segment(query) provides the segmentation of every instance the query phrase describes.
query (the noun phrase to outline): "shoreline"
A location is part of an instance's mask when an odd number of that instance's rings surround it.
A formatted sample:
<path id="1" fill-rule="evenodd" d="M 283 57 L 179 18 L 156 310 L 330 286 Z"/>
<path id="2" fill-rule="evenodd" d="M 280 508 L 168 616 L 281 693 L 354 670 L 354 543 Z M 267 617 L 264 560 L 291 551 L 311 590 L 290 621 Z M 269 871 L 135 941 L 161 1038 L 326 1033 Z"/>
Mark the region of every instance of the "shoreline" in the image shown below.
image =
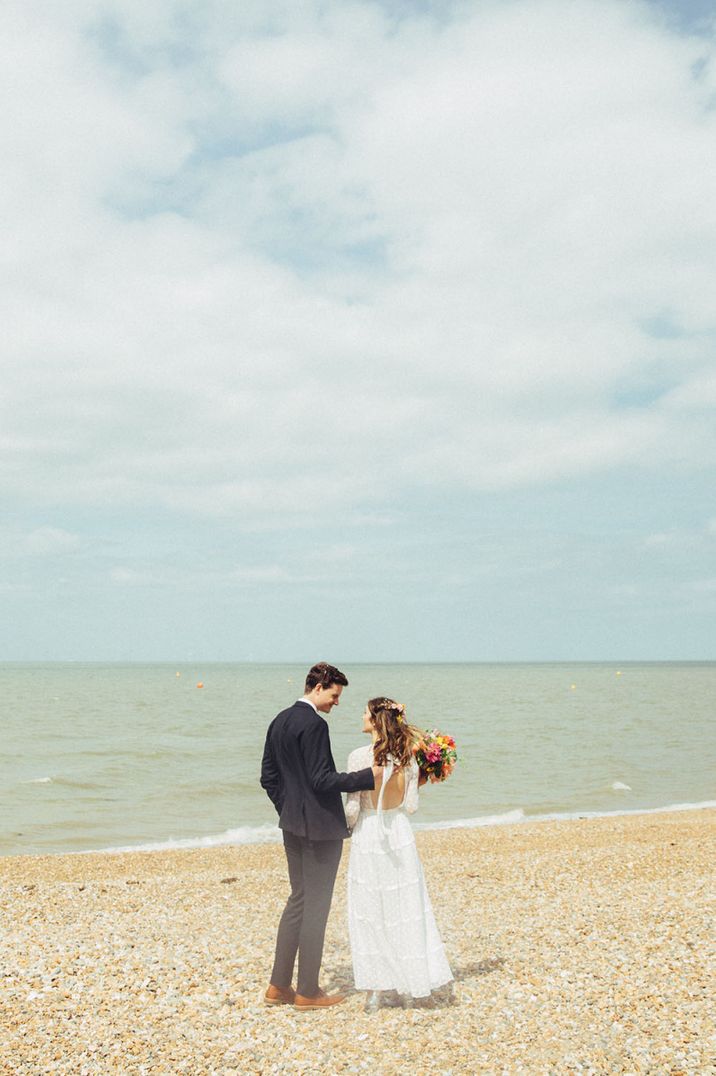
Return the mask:
<path id="1" fill-rule="evenodd" d="M 100 848 L 35 852 L 13 852 L 0 855 L 0 863 L 7 859 L 40 857 L 110 855 L 181 851 L 201 849 L 281 845 L 281 831 L 278 826 L 266 823 L 261 825 L 240 827 L 220 834 L 183 838 L 174 838 L 130 845 L 107 846 Z M 716 809 L 716 800 L 679 803 L 656 807 L 640 807 L 609 810 L 590 810 L 527 815 L 520 807 L 501 814 L 424 823 L 412 822 L 416 834 L 440 831 L 468 830 L 517 825 L 521 826 L 550 822 L 575 822 L 590 819 L 602 819 L 690 812 Z M 244 837 L 238 838 L 234 835 L 243 831 Z"/>
<path id="2" fill-rule="evenodd" d="M 362 1011 L 363 996 L 354 992 L 345 918 L 346 847 L 337 882 L 324 953 L 322 986 L 349 992 L 346 1002 L 329 1013 L 296 1015 L 290 1008 L 266 1009 L 261 1000 L 271 966 L 276 925 L 288 891 L 283 850 L 276 844 L 127 852 L 3 857 L 0 861 L 0 955 L 3 967 L 3 1036 L 0 1045 L 0 1070 L 11 1073 L 122 1074 L 296 1073 L 403 1072 L 626 1072 L 705 1073 L 716 1071 L 710 1007 L 716 988 L 712 933 L 712 865 L 716 858 L 716 808 L 418 832 L 416 836 L 435 912 L 456 979 L 456 1003 L 433 1009 Z"/>

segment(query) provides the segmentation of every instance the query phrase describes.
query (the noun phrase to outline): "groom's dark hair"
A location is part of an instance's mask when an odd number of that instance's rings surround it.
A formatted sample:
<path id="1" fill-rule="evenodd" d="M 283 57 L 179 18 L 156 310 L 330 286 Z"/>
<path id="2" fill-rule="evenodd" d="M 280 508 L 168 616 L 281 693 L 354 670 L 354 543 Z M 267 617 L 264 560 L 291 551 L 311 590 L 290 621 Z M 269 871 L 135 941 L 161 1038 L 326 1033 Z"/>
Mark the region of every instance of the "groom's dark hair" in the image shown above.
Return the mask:
<path id="1" fill-rule="evenodd" d="M 326 689 L 333 684 L 344 686 L 348 686 L 348 680 L 344 673 L 335 667 L 324 662 L 321 662 L 314 665 L 309 671 L 306 677 L 305 687 L 306 692 L 309 692 L 318 685 Z"/>

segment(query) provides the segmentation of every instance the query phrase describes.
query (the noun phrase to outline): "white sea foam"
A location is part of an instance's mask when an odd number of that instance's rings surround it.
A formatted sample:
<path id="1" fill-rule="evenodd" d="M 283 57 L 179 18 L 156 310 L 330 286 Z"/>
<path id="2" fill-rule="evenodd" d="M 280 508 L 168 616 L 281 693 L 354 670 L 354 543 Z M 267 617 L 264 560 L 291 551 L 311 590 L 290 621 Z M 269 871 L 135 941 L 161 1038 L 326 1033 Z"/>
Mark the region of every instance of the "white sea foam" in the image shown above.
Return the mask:
<path id="1" fill-rule="evenodd" d="M 620 781 L 614 781 L 611 786 L 612 790 L 617 791 L 632 791 L 631 786 L 627 785 L 627 784 Z"/>
<path id="2" fill-rule="evenodd" d="M 525 821 L 526 817 L 522 809 L 517 809 L 498 815 L 481 816 L 470 818 L 436 822 L 414 823 L 414 830 L 436 830 L 460 828 L 473 828 L 485 826 L 495 826 L 519 823 Z"/>
<path id="3" fill-rule="evenodd" d="M 644 814 L 654 814 L 716 808 L 716 800 L 693 803 L 683 803 L 651 808 L 639 808 L 608 811 L 582 811 L 527 815 L 519 808 L 502 814 L 424 823 L 414 823 L 414 830 L 429 831 L 452 829 L 470 829 L 482 827 L 521 824 L 532 822 L 561 821 L 573 821 L 582 819 Z M 190 838 L 172 838 L 162 841 L 100 849 L 104 853 L 152 852 L 211 847 L 256 844 L 278 843 L 282 842 L 282 832 L 278 826 L 270 825 L 243 826 L 214 835 Z M 93 850 L 76 854 L 92 854 L 99 850 Z"/>
<path id="4" fill-rule="evenodd" d="M 151 852 L 221 846 L 242 845 L 262 843 L 279 843 L 282 839 L 281 829 L 274 825 L 263 825 L 259 826 L 244 826 L 228 830 L 219 834 L 188 838 L 169 838 L 163 841 L 105 848 L 100 851 L 110 853 L 119 853 L 144 851 Z"/>
<path id="5" fill-rule="evenodd" d="M 568 821 L 592 818 L 628 816 L 643 814 L 649 815 L 654 814 L 688 811 L 712 808 L 716 808 L 716 800 L 710 800 L 701 802 L 673 804 L 659 807 L 645 808 L 618 809 L 607 811 L 591 811 L 585 810 L 573 812 L 562 812 L 549 814 L 528 816 L 524 821 Z"/>
<path id="6" fill-rule="evenodd" d="M 42 784 L 53 783 L 51 777 L 40 777 L 38 778 L 30 779 L 20 783 L 25 784 Z"/>

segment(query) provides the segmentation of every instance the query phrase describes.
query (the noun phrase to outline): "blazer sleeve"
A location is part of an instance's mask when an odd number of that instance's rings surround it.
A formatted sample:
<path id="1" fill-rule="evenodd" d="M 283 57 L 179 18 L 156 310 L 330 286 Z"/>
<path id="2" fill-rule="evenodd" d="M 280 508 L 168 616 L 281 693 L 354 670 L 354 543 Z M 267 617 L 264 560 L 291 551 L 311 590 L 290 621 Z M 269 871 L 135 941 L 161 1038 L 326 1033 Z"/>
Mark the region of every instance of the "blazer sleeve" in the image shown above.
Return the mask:
<path id="1" fill-rule="evenodd" d="M 314 792 L 323 793 L 332 791 L 347 792 L 370 790 L 374 788 L 374 776 L 370 767 L 351 773 L 337 773 L 330 749 L 330 741 L 326 721 L 322 718 L 304 729 L 301 738 L 301 750 L 308 780 Z"/>
<path id="2" fill-rule="evenodd" d="M 271 729 L 269 728 L 266 738 L 261 768 L 261 776 L 260 781 L 261 785 L 267 793 L 278 813 L 281 813 L 283 801 L 283 789 L 280 772 L 276 764 L 270 737 Z"/>
<path id="3" fill-rule="evenodd" d="M 354 828 L 359 816 L 361 807 L 361 793 L 358 791 L 348 793 L 345 808 L 346 822 L 350 830 Z M 359 768 L 362 751 L 360 748 L 351 752 L 348 758 L 346 769 L 350 773 L 355 772 Z"/>

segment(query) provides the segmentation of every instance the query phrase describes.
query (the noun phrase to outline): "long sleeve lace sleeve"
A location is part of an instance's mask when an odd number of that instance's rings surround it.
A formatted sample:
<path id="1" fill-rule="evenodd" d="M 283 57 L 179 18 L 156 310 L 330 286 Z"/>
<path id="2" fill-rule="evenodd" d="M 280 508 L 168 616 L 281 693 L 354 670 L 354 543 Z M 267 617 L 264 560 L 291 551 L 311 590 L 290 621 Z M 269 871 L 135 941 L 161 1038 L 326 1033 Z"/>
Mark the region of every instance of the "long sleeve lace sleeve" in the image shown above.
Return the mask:
<path id="1" fill-rule="evenodd" d="M 406 787 L 404 801 L 404 809 L 409 814 L 413 814 L 418 810 L 419 802 L 419 769 L 414 759 L 406 772 Z"/>
<path id="2" fill-rule="evenodd" d="M 346 823 L 350 830 L 354 828 L 359 816 L 361 805 L 361 792 L 357 791 L 348 793 L 345 806 Z M 346 771 L 350 773 L 361 769 L 365 766 L 365 762 L 361 760 L 361 749 L 357 749 L 350 753 L 347 762 Z"/>

